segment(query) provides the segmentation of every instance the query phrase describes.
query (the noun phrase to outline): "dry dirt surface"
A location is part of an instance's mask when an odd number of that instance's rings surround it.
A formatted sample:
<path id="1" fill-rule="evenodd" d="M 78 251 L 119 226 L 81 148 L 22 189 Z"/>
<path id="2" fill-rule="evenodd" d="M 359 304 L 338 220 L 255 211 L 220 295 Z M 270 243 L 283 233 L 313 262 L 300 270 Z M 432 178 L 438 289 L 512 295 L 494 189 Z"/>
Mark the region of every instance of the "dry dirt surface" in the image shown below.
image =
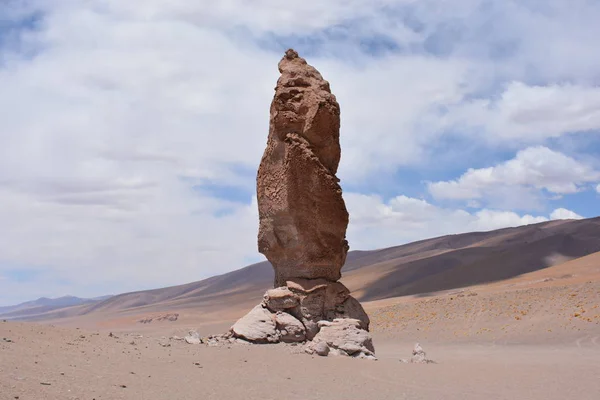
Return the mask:
<path id="1" fill-rule="evenodd" d="M 191 345 L 164 337 L 122 333 L 93 332 L 45 325 L 0 322 L 0 399 L 55 400 L 95 400 L 234 399 L 419 399 L 597 399 L 600 392 L 600 343 L 558 346 L 531 345 L 510 346 L 464 344 L 422 344 L 437 364 L 403 364 L 398 360 L 409 355 L 413 345 L 376 337 L 379 361 L 349 359 L 345 357 L 325 358 L 300 354 L 297 347 L 278 345 L 235 345 L 219 347 Z"/>
<path id="2" fill-rule="evenodd" d="M 600 252 L 594 254 L 507 280 L 443 292 L 378 301 L 365 304 L 373 323 L 373 330 L 391 338 L 406 340 L 417 337 L 423 340 L 454 343 L 488 343 L 496 345 L 517 344 L 544 344 L 553 345 L 570 344 L 580 347 L 586 342 L 594 346 L 600 345 Z"/>

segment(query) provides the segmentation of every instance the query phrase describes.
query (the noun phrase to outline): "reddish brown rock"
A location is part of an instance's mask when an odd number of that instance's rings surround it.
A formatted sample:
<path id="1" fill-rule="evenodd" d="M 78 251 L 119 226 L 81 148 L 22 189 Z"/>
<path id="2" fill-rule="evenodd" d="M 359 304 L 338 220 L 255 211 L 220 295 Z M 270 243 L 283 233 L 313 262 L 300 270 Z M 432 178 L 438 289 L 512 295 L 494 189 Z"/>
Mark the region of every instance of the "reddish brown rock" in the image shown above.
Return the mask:
<path id="1" fill-rule="evenodd" d="M 255 343 L 296 342 L 308 341 L 307 352 L 325 356 L 329 354 L 373 358 L 374 349 L 369 331 L 369 318 L 360 304 L 342 283 L 338 282 L 348 249 L 348 244 L 345 238 L 348 216 L 336 174 L 340 157 L 339 133 L 340 123 L 340 109 L 335 97 L 330 91 L 328 82 L 311 66 L 293 50 L 288 50 L 279 64 L 280 75 L 271 107 L 270 130 L 266 149 L 259 168 L 257 179 L 257 190 L 260 225 L 258 237 L 258 248 L 272 264 L 275 272 L 275 288 L 266 291 L 262 303 L 237 322 L 231 329 L 232 340 L 242 340 Z"/>
<path id="2" fill-rule="evenodd" d="M 324 279 L 337 282 L 349 248 L 345 236 L 348 220 L 348 215 L 336 174 L 340 158 L 339 130 L 340 126 L 340 108 L 326 81 L 316 69 L 309 65 L 291 48 L 279 63 L 280 76 L 275 89 L 275 95 L 271 105 L 270 127 L 267 145 L 259 169 L 257 179 L 257 190 L 260 224 L 258 239 L 259 251 L 266 256 L 275 269 L 275 287 L 284 286 L 286 281 L 291 278 Z"/>

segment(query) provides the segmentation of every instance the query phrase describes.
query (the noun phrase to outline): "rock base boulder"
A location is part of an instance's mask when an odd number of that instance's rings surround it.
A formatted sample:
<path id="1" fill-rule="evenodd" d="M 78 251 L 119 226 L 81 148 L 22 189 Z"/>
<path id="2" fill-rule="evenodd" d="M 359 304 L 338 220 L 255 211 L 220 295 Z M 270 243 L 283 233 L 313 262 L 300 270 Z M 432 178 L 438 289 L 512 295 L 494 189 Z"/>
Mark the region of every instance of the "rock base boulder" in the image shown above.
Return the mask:
<path id="1" fill-rule="evenodd" d="M 344 355 L 353 357 L 375 359 L 374 348 L 370 334 L 361 327 L 361 321 L 354 319 L 335 318 L 332 322 L 326 321 L 321 321 L 318 323 L 320 330 L 310 343 L 306 345 L 305 351 L 310 354 L 316 353 L 320 355 L 323 348 L 327 347 L 326 353 L 334 355 Z"/>
<path id="2" fill-rule="evenodd" d="M 263 301 L 233 325 L 230 331 L 232 337 L 254 343 L 262 344 L 283 342 L 288 343 L 307 343 L 305 351 L 311 354 L 328 355 L 344 355 L 363 358 L 374 358 L 374 349 L 369 331 L 370 320 L 360 303 L 349 294 L 349 290 L 341 282 L 333 282 L 322 279 L 294 279 L 286 282 L 286 286 L 268 290 L 263 297 Z"/>

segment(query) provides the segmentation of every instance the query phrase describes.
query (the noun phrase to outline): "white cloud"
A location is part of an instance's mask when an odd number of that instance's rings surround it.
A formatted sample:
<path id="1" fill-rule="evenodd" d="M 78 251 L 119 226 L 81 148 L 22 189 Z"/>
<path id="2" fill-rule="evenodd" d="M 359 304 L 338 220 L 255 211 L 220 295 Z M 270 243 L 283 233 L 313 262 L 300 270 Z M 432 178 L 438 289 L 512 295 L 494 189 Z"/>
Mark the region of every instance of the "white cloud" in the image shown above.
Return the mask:
<path id="1" fill-rule="evenodd" d="M 555 210 L 551 213 L 550 218 L 554 220 L 569 219 L 583 219 L 584 217 L 570 210 L 564 208 L 560 208 Z"/>
<path id="2" fill-rule="evenodd" d="M 483 99 L 461 104 L 451 111 L 449 118 L 463 127 L 485 128 L 485 139 L 491 141 L 510 141 L 520 143 L 538 143 L 547 138 L 558 137 L 566 134 L 580 132 L 594 132 L 600 130 L 600 88 L 565 84 L 554 84 L 546 86 L 530 86 L 520 82 L 511 82 L 498 100 Z"/>
<path id="3" fill-rule="evenodd" d="M 457 200 L 484 199 L 508 206 L 512 208 L 518 207 L 519 202 L 526 204 L 534 204 L 536 199 L 536 192 L 543 189 L 553 194 L 572 194 L 584 189 L 584 185 L 594 181 L 600 178 L 600 173 L 592 167 L 556 151 L 551 150 L 542 146 L 528 148 L 518 152 L 515 158 L 492 167 L 477 169 L 470 169 L 456 180 L 428 183 L 428 190 L 437 199 L 452 199 Z M 512 203 L 510 198 L 517 202 Z"/>
<path id="4" fill-rule="evenodd" d="M 370 0 L 283 3 L 272 0 L 203 2 L 182 0 L 33 1 L 8 3 L 0 19 L 16 21 L 27 16 L 30 5 L 44 11 L 37 30 L 10 30 L 10 40 L 0 41 L 0 110 L 0 224 L 4 228 L 0 249 L 0 269 L 27 267 L 41 272 L 36 282 L 0 286 L 4 299 L 21 295 L 30 297 L 39 287 L 52 294 L 93 295 L 189 281 L 242 266 L 256 258 L 256 205 L 249 199 L 254 190 L 254 174 L 266 141 L 269 105 L 278 73 L 276 65 L 287 42 L 323 44 L 308 59 L 329 80 L 342 108 L 342 163 L 339 170 L 343 186 L 394 175 L 399 166 L 429 165 L 440 159 L 433 149 L 448 127 L 464 124 L 466 132 L 482 126 L 505 143 L 513 144 L 516 134 L 537 142 L 573 129 L 593 129 L 597 122 L 597 90 L 590 84 L 597 75 L 596 7 L 588 6 L 584 23 L 563 25 L 575 12 L 557 2 L 548 2 L 546 13 L 535 13 L 519 2 L 499 2 L 492 11 L 501 29 L 494 29 L 479 0 L 458 2 Z M 349 194 L 352 248 L 380 247 L 462 229 L 485 229 L 541 219 L 512 212 L 446 210 L 420 200 L 400 197 L 388 203 L 374 202 L 375 216 L 361 209 L 362 194 Z M 464 102 L 492 88 L 499 78 L 525 82 L 531 67 L 548 80 L 576 82 L 571 85 L 551 83 L 544 87 L 511 84 L 499 100 Z M 556 193 L 568 193 L 587 181 L 557 174 L 558 179 L 526 178 Z M 395 42 L 400 51 L 375 58 L 366 54 L 369 41 L 382 36 Z M 234 202 L 193 186 L 207 181 L 243 192 L 242 200 Z M 479 52 L 515 41 L 514 54 L 500 62 Z M 537 197 L 526 189 L 511 189 L 502 196 L 534 204 Z M 433 56 L 427 46 L 438 43 L 450 48 L 443 56 Z M 555 171 L 543 162 L 533 170 Z M 444 34 L 448 25 L 460 35 Z M 475 189 L 465 184 L 459 190 L 469 193 Z M 425 218 L 426 213 L 439 216 L 440 220 Z M 489 206 L 478 200 L 472 206 Z"/>
<path id="5" fill-rule="evenodd" d="M 354 250 L 363 246 L 367 248 L 381 248 L 444 235 L 480 231 L 487 231 L 509 227 L 513 227 L 544 222 L 559 219 L 579 219 L 584 218 L 570 210 L 562 208 L 556 209 L 548 216 L 541 215 L 519 214 L 515 212 L 487 209 L 483 209 L 473 212 L 469 212 L 459 209 L 444 208 L 433 205 L 422 199 L 417 199 L 401 195 L 384 202 L 380 196 L 348 193 L 345 197 L 351 217 L 351 222 L 348 233 L 350 245 Z"/>
<path id="6" fill-rule="evenodd" d="M 596 187 L 596 190 L 599 194 L 600 192 L 600 185 L 599 183 Z"/>
<path id="7" fill-rule="evenodd" d="M 240 26 L 248 28 L 252 32 L 276 32 L 280 34 L 300 33 L 304 34 L 330 27 L 347 20 L 372 15 L 378 8 L 409 1 L 405 0 L 378 0 L 376 4 L 368 0 L 352 0 L 334 1 L 318 4 L 300 2 L 292 4 L 284 4 L 275 0 L 256 0 L 252 1 L 236 0 L 224 0 L 217 3 L 209 3 L 201 1 L 191 3 L 185 0 L 133 0 L 124 3 L 118 0 L 103 1 L 105 11 L 129 19 L 136 19 L 150 21 L 166 19 L 175 19 L 213 28 Z"/>
<path id="8" fill-rule="evenodd" d="M 424 200 L 401 196 L 396 197 L 386 202 L 376 195 L 367 195 L 351 193 L 345 195 L 351 217 L 351 223 L 348 234 L 350 244 L 355 250 L 358 243 L 368 248 L 381 248 L 437 236 L 475 231 L 484 231 L 543 222 L 553 219 L 563 218 L 567 215 L 577 215 L 564 209 L 554 211 L 550 217 L 545 216 L 521 215 L 514 212 L 484 209 L 471 213 L 463 210 L 442 208 L 431 204 Z"/>

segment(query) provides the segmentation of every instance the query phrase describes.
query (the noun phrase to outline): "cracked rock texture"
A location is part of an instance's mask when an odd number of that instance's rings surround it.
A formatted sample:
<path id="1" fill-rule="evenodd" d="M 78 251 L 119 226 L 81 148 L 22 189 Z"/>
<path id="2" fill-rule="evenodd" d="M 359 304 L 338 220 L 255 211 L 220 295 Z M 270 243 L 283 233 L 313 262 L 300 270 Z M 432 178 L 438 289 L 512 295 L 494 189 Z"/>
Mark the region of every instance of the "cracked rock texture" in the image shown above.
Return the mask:
<path id="1" fill-rule="evenodd" d="M 275 269 L 275 287 L 285 286 L 287 280 L 295 278 L 339 280 L 348 249 L 348 244 L 345 237 L 349 217 L 336 175 L 341 153 L 339 141 L 340 117 L 340 107 L 330 89 L 329 84 L 314 67 L 310 65 L 294 51 L 289 49 L 279 64 L 280 75 L 270 110 L 270 126 L 267 144 L 257 175 L 257 195 L 260 221 L 258 239 L 259 251 L 266 256 Z"/>
<path id="2" fill-rule="evenodd" d="M 270 127 L 267 145 L 257 174 L 257 190 L 259 217 L 258 247 L 271 263 L 275 273 L 274 289 L 267 290 L 263 298 L 263 302 L 234 324 L 230 332 L 233 337 L 255 343 L 288 343 L 307 342 L 306 352 L 325 356 L 329 354 L 374 358 L 374 351 L 369 331 L 369 318 L 360 304 L 339 280 L 349 247 L 345 235 L 349 219 L 336 174 L 341 154 L 339 141 L 340 107 L 321 74 L 290 48 L 279 64 L 280 75 L 270 109 Z"/>
<path id="3" fill-rule="evenodd" d="M 341 282 L 332 282 L 322 279 L 294 279 L 287 282 L 287 286 L 268 290 L 263 297 L 262 302 L 234 324 L 230 331 L 233 337 L 256 343 L 270 343 L 283 342 L 287 343 L 308 342 L 305 348 L 306 353 L 324 355 L 344 355 L 362 358 L 374 358 L 374 349 L 369 330 L 369 318 L 358 301 L 350 296 L 348 289 Z"/>
<path id="4" fill-rule="evenodd" d="M 332 322 L 326 321 L 320 321 L 318 324 L 320 329 L 318 333 L 310 343 L 306 347 L 306 351 L 310 354 L 317 353 L 323 347 L 323 343 L 329 347 L 329 353 L 336 351 L 336 355 L 346 355 L 361 358 L 370 358 L 374 359 L 374 349 L 371 337 L 368 331 L 362 329 L 360 320 L 345 318 L 335 318 Z"/>

